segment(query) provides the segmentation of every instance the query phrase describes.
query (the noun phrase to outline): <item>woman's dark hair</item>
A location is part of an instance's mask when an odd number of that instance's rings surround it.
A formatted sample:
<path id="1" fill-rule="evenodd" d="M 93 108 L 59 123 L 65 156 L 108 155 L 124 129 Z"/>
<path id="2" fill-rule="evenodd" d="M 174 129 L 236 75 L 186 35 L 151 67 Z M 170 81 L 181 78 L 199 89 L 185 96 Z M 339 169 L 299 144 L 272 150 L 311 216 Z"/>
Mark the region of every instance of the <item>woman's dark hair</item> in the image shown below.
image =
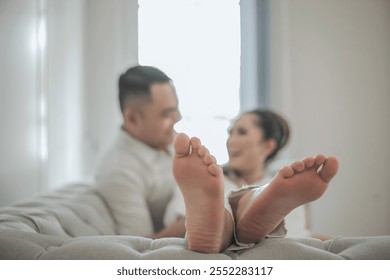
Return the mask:
<path id="1" fill-rule="evenodd" d="M 264 136 L 264 140 L 274 139 L 276 142 L 276 147 L 272 153 L 268 157 L 265 162 L 266 164 L 269 163 L 286 144 L 289 140 L 290 132 L 289 126 L 286 120 L 282 116 L 275 112 L 271 110 L 263 109 L 256 109 L 243 114 L 254 114 L 257 118 L 257 123 L 258 127 L 262 130 Z"/>

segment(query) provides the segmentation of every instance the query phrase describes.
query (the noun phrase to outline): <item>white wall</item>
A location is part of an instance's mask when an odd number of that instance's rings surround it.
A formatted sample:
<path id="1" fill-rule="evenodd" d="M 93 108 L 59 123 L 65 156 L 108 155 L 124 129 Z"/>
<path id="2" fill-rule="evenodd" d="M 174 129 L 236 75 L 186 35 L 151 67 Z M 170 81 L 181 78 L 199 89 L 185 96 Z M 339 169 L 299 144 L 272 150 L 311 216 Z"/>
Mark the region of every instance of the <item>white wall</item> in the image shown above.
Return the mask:
<path id="1" fill-rule="evenodd" d="M 0 2 L 0 125 L 1 129 L 0 162 L 0 205 L 4 205 L 11 201 L 27 198 L 40 190 L 41 172 L 41 160 L 38 151 L 38 90 L 36 35 L 37 18 L 36 13 L 37 9 L 35 1 L 6 0 Z"/>
<path id="2" fill-rule="evenodd" d="M 291 122 L 293 135 L 288 151 L 290 157 L 299 158 L 321 152 L 330 155 L 336 155 L 340 161 L 340 171 L 324 197 L 312 204 L 312 226 L 314 231 L 333 236 L 339 235 L 354 236 L 381 235 L 390 234 L 390 183 L 388 179 L 388 167 L 390 135 L 390 31 L 390 1 L 384 0 L 326 0 L 304 0 L 284 1 L 271 1 L 271 28 L 270 32 L 271 56 L 271 91 L 273 107 L 285 113 Z"/>
<path id="3" fill-rule="evenodd" d="M 84 106 L 83 119 L 84 119 L 83 144 L 83 172 L 88 175 L 92 174 L 99 159 L 112 142 L 121 124 L 121 118 L 118 97 L 118 79 L 120 74 L 130 67 L 138 63 L 138 4 L 137 0 L 117 0 L 113 1 L 101 0 L 89 0 L 88 4 L 85 37 L 86 46 L 84 55 L 86 66 Z"/>
<path id="4" fill-rule="evenodd" d="M 47 122 L 48 128 L 48 159 L 46 167 L 47 188 L 57 188 L 66 182 L 78 179 L 83 177 L 82 166 L 82 136 L 83 126 L 82 119 L 84 87 L 84 63 L 83 53 L 85 46 L 84 40 L 85 32 L 83 28 L 85 20 L 86 2 L 77 0 L 69 0 L 67 1 L 47 1 L 46 9 L 47 21 L 47 39 L 45 80 L 46 84 L 46 93 L 48 100 L 48 118 Z"/>
<path id="5" fill-rule="evenodd" d="M 137 0 L 117 0 L 113 1 L 95 0 L 30 0 L 0 0 L 0 123 L 2 134 L 0 141 L 0 206 L 9 205 L 91 175 L 97 160 L 112 140 L 113 133 L 119 128 L 120 121 L 117 97 L 117 81 L 119 73 L 138 61 L 137 11 L 138 7 Z"/>

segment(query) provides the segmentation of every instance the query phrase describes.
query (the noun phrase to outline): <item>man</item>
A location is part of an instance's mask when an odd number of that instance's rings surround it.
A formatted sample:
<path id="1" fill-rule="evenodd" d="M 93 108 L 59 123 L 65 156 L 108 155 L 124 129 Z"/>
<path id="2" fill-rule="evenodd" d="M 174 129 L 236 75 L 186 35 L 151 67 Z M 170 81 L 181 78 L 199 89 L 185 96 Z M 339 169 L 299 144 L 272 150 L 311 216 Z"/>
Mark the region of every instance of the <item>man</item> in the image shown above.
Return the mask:
<path id="1" fill-rule="evenodd" d="M 172 145 L 175 135 L 174 126 L 181 118 L 178 106 L 178 101 L 172 80 L 164 73 L 156 68 L 148 66 L 137 66 L 129 69 L 119 77 L 119 100 L 123 118 L 123 123 L 113 147 L 108 151 L 101 164 L 96 175 L 96 181 L 98 190 L 109 206 L 116 221 L 119 234 L 142 236 L 154 238 L 171 237 L 184 237 L 185 233 L 184 218 L 184 208 L 169 206 L 172 201 L 178 198 L 177 193 L 180 193 L 172 173 L 173 150 Z M 169 225 L 164 224 L 164 219 L 168 220 L 167 215 L 174 216 L 174 221 Z"/>

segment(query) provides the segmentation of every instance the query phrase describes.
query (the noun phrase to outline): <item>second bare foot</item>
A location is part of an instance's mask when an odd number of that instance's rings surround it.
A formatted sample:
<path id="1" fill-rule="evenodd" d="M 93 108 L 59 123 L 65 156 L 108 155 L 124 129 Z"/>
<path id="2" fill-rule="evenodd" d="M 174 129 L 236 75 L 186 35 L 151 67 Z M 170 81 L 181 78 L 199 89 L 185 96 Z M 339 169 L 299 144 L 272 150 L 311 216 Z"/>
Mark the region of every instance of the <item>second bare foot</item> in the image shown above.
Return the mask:
<path id="1" fill-rule="evenodd" d="M 247 243 L 258 242 L 264 238 L 284 219 L 287 214 L 300 205 L 313 201 L 321 197 L 326 190 L 330 181 L 336 174 L 338 170 L 338 162 L 336 158 L 332 157 L 328 158 L 322 155 L 315 156 L 315 158 L 311 157 L 298 161 L 287 167 L 281 169 L 271 182 L 264 188 L 253 189 L 241 197 L 238 203 L 235 215 L 237 237 L 240 242 Z"/>

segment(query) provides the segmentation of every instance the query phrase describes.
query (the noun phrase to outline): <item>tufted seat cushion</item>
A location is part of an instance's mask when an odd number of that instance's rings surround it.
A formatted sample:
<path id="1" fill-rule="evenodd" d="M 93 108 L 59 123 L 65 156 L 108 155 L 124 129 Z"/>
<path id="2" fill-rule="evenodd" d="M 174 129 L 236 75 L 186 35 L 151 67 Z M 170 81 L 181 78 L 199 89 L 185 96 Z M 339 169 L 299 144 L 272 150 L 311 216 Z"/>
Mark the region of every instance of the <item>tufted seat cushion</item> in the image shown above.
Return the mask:
<path id="1" fill-rule="evenodd" d="M 39 197 L 32 201 L 0 209 L 0 224 L 1 228 L 11 228 L 51 235 L 67 238 L 79 236 L 116 234 L 114 221 L 102 198 L 95 191 L 92 186 L 85 184 L 73 184 L 53 193 Z"/>
<path id="2" fill-rule="evenodd" d="M 166 238 L 154 240 L 141 237 L 117 235 L 116 226 L 113 218 L 103 199 L 97 194 L 92 186 L 85 184 L 73 184 L 50 194 L 39 197 L 31 201 L 0 209 L 0 259 L 70 259 L 74 260 L 85 259 L 102 259 L 106 260 L 123 259 L 214 259 L 218 260 L 233 259 L 390 259 L 390 236 L 353 238 L 340 237 L 325 242 L 311 238 L 277 238 L 267 239 L 259 243 L 255 247 L 237 252 L 228 251 L 218 254 L 203 254 L 191 251 L 186 248 L 186 240 L 181 238 Z"/>

